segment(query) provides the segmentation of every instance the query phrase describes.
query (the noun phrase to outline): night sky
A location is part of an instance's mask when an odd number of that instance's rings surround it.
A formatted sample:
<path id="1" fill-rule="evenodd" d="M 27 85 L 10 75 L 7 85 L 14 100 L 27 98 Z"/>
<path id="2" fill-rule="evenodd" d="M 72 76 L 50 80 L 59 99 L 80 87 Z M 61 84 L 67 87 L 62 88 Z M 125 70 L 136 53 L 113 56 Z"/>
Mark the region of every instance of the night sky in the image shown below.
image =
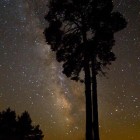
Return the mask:
<path id="1" fill-rule="evenodd" d="M 85 111 L 84 88 L 84 84 L 73 82 L 61 73 L 62 69 L 60 64 L 55 60 L 55 54 L 51 52 L 50 47 L 46 43 L 43 35 L 43 31 L 46 26 L 44 16 L 47 11 L 46 4 L 48 0 L 0 0 L 0 111 L 4 110 L 9 107 L 14 110 L 19 114 L 26 110 L 30 113 L 34 125 L 35 124 L 39 124 L 45 136 L 44 140 L 84 140 L 85 134 Z M 101 140 L 140 140 L 140 0 L 114 0 L 114 11 L 120 11 L 125 17 L 128 22 L 127 28 L 115 34 L 116 44 L 113 50 L 116 54 L 117 60 L 106 70 L 108 73 L 106 77 L 98 76 L 98 95 L 99 109 L 100 131 L 100 136 Z"/>

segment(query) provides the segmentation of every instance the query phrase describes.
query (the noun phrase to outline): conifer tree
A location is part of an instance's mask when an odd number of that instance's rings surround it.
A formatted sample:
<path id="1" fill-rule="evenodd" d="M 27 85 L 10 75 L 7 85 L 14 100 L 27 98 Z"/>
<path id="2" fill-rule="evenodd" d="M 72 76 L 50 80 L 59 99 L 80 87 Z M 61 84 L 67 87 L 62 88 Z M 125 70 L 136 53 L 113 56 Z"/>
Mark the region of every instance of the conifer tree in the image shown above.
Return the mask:
<path id="1" fill-rule="evenodd" d="M 63 62 L 63 73 L 68 77 L 76 81 L 84 81 L 85 87 L 86 111 L 86 140 L 99 140 L 99 132 L 98 111 L 97 88 L 97 80 L 96 78 L 98 73 L 105 74 L 104 68 L 111 64 L 112 61 L 115 61 L 116 58 L 114 53 L 112 52 L 112 48 L 115 43 L 114 37 L 114 33 L 121 30 L 126 27 L 127 23 L 123 16 L 118 12 L 112 12 L 113 8 L 113 4 L 112 0 L 54 0 L 50 0 L 48 4 L 48 12 L 45 18 L 47 22 L 47 26 L 44 32 L 46 39 L 47 43 L 51 45 L 51 49 L 56 52 L 56 58 L 58 62 Z M 79 75 L 83 71 L 84 73 L 84 79 Z"/>

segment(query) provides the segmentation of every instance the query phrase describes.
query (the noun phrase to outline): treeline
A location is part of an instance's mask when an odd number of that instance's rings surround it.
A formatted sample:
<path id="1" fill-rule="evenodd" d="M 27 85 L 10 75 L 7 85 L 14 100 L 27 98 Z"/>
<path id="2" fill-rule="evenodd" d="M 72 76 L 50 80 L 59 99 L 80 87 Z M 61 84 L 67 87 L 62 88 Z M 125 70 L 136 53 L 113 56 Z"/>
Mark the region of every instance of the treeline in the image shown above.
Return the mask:
<path id="1" fill-rule="evenodd" d="M 15 111 L 14 111 L 9 108 L 7 110 L 0 112 L 0 140 L 43 140 L 43 135 L 42 131 L 39 127 L 39 125 L 34 126 L 33 124 L 32 126 L 32 121 L 28 112 L 27 111 L 23 112 L 20 116 L 17 116 Z"/>

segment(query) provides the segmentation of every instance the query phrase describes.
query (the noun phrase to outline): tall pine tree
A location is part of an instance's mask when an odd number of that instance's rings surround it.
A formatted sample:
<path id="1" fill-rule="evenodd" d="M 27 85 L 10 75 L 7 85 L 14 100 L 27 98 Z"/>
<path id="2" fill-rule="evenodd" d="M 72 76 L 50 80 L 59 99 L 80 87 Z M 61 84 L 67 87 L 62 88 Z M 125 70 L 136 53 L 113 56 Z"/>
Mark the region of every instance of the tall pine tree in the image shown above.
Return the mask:
<path id="1" fill-rule="evenodd" d="M 112 12 L 113 8 L 112 0 L 54 0 L 50 0 L 48 4 L 48 12 L 45 18 L 47 22 L 47 27 L 44 32 L 46 39 L 47 43 L 51 45 L 51 49 L 56 52 L 56 58 L 58 62 L 63 62 L 63 72 L 65 75 L 73 80 L 80 81 L 84 81 L 85 85 L 86 110 L 86 140 L 99 140 L 99 132 L 98 111 L 97 88 L 97 81 L 96 77 L 98 73 L 105 74 L 104 69 L 107 65 L 111 65 L 111 61 L 115 61 L 116 57 L 112 51 L 112 48 L 115 43 L 114 37 L 114 33 L 121 30 L 126 27 L 127 23 L 123 16 L 118 12 Z M 83 80 L 80 76 L 81 71 L 83 71 L 85 75 Z"/>

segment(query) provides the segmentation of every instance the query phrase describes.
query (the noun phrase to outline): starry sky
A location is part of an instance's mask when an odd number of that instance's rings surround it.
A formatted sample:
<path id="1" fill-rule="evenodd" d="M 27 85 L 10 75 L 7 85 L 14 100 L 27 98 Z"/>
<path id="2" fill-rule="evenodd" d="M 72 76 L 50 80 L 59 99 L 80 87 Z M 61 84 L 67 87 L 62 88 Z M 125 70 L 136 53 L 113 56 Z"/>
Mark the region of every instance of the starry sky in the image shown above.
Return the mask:
<path id="1" fill-rule="evenodd" d="M 46 8 L 47 0 L 0 0 L 0 111 L 4 110 L 9 107 L 14 110 L 19 114 L 26 110 L 30 113 L 34 125 L 35 124 L 39 124 L 45 136 L 43 140 L 56 140 L 54 139 L 63 140 L 84 140 L 85 134 L 85 109 L 84 88 L 83 84 L 72 81 L 62 74 L 62 65 L 55 60 L 55 54 L 50 50 L 50 46 L 46 44 L 43 34 L 43 31 L 46 26 L 44 16 L 48 9 Z M 125 17 L 128 22 L 127 28 L 115 34 L 116 44 L 113 50 L 116 54 L 117 60 L 108 68 L 106 77 L 98 76 L 98 95 L 99 109 L 100 131 L 100 136 L 101 140 L 140 140 L 140 24 L 140 0 L 114 0 L 114 11 L 120 11 Z"/>

